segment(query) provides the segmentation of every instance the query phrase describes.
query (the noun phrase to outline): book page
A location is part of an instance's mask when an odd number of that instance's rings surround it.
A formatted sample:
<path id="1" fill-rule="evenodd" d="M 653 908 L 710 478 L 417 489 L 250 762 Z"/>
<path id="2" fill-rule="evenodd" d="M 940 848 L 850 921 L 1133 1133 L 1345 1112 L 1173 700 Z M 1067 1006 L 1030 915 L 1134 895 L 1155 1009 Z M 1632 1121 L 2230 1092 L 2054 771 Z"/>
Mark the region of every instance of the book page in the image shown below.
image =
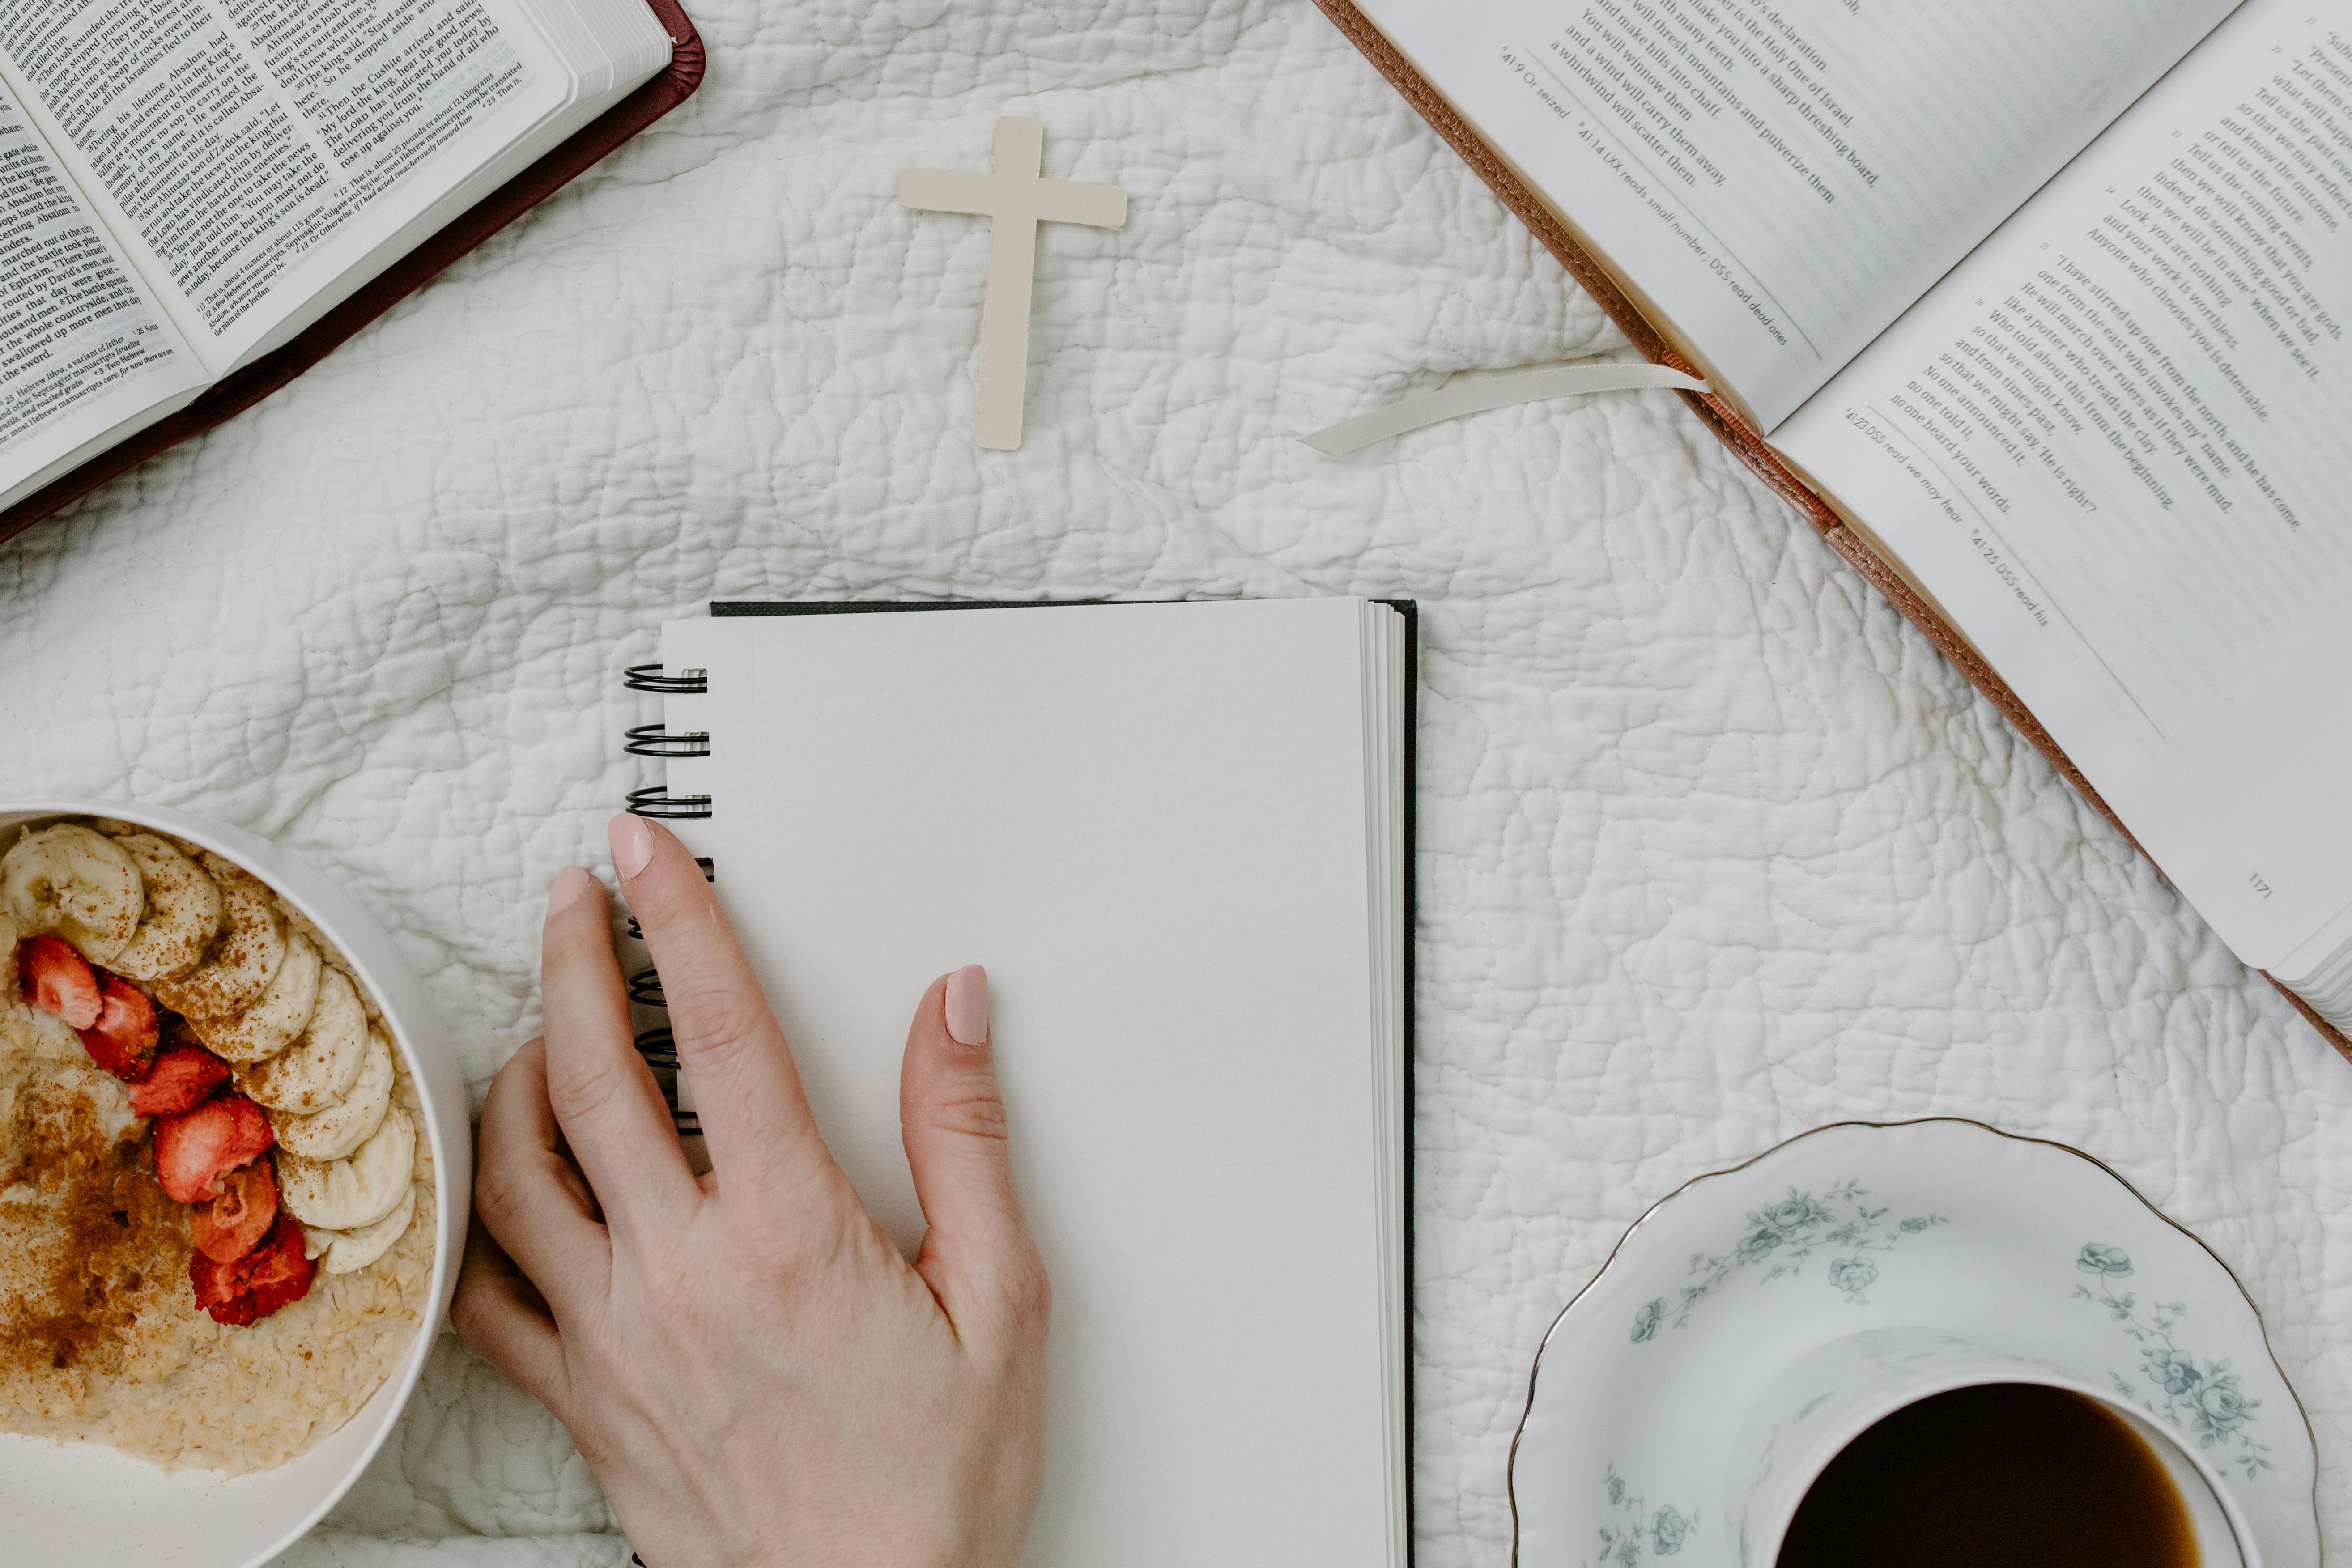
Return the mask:
<path id="1" fill-rule="evenodd" d="M 502 0 L 0 0 L 0 68 L 196 350 L 218 374 L 388 235 L 569 98 L 571 86 L 532 26 Z"/>
<path id="2" fill-rule="evenodd" d="M 84 450 L 178 406 L 206 383 L 203 370 L 164 319 L 7 89 L 0 83 L 0 507 L 5 507 L 67 469 Z"/>
<path id="3" fill-rule="evenodd" d="M 2352 685 L 2351 446 L 2341 434 L 2352 374 L 2352 29 L 2284 0 L 2253 0 L 1781 430 L 1774 442 L 1864 521 L 1982 650 L 2214 929 L 2248 963 L 2268 967 L 2352 900 L 2352 822 L 2342 804 L 2352 755 L 2342 696 Z"/>
<path id="4" fill-rule="evenodd" d="M 2045 0 L 1981 0 L 1964 6 L 1850 0 L 1359 0 L 1361 10 L 1673 326 L 1767 432 L 1871 341 L 2227 14 L 2235 0 L 2167 0 L 2052 5 Z"/>

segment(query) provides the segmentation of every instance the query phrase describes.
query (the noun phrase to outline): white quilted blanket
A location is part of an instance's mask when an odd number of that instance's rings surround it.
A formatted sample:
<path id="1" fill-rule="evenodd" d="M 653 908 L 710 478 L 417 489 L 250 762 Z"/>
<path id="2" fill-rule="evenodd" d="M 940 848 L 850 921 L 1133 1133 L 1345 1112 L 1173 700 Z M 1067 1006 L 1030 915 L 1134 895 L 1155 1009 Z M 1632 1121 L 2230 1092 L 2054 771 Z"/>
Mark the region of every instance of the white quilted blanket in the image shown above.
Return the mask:
<path id="1" fill-rule="evenodd" d="M 1538 1337 L 1641 1208 L 1687 1177 L 1835 1118 L 1958 1113 L 2087 1147 L 2207 1238 L 2245 1277 L 2319 1431 L 2325 1529 L 2351 1541 L 2352 1074 L 1932 652 L 1664 393 L 1486 414 L 1335 462 L 1290 438 L 1457 371 L 1549 363 L 1619 342 L 1598 311 L 1305 1 L 688 0 L 711 50 L 700 97 L 262 407 L 0 551 L 0 712 L 8 795 L 66 792 L 172 803 L 273 835 L 347 882 L 395 933 L 447 1014 L 477 1089 L 533 1026 L 538 900 L 556 867 L 602 857 L 602 820 L 642 774 L 619 742 L 650 711 L 618 686 L 661 622 L 715 596 L 1407 594 L 1424 605 L 1418 1259 L 1419 1550 L 1425 1568 L 1507 1562 L 1506 1454 Z M 559 1426 L 449 1340 L 397 1439 L 294 1565 L 614 1565 L 627 1553 Z M 1005 110 L 1044 118 L 1049 174 L 1120 182 L 1134 198 L 1126 230 L 1049 229 L 1042 247 L 1026 447 L 983 455 L 966 439 L 985 231 L 973 220 L 905 213 L 890 198 L 904 166 L 979 166 Z"/>

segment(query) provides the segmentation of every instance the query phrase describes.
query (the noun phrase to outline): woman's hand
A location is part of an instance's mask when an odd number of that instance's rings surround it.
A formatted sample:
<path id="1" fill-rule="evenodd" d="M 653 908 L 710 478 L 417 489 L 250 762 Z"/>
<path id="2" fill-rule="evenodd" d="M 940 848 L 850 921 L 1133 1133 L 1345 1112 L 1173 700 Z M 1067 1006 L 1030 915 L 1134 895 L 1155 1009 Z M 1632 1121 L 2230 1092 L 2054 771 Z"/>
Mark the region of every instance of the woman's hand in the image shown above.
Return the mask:
<path id="1" fill-rule="evenodd" d="M 922 997 L 906 1044 L 900 1100 L 904 1142 L 929 1230 L 912 1268 L 870 1218 L 819 1136 L 782 1034 L 711 889 L 683 847 L 668 832 L 625 816 L 609 828 L 619 880 L 658 966 L 679 1056 L 692 1082 L 714 1170 L 698 1180 L 688 1167 L 656 1084 L 635 1051 L 603 889 L 587 872 L 569 868 L 552 884 L 544 937 L 543 1037 L 522 1047 L 494 1080 L 481 1119 L 474 1225 L 453 1312 L 463 1339 L 539 1398 L 568 1426 L 624 1530 L 650 1568 L 796 1564 L 1014 1565 L 1039 1487 L 1048 1286 L 1014 1188 L 988 1037 L 986 976 L 976 965 L 940 979 Z"/>

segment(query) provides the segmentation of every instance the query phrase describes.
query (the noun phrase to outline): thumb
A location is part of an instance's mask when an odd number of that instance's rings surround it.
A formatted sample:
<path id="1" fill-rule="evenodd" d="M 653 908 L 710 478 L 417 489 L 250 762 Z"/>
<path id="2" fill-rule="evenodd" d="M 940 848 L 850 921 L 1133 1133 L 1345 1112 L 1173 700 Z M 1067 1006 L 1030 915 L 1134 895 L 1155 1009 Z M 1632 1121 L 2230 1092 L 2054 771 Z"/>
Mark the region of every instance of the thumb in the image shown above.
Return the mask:
<path id="1" fill-rule="evenodd" d="M 990 1037 L 987 974 L 982 965 L 969 965 L 933 983 L 920 1001 L 909 1033 L 902 1069 L 901 1103 L 902 1134 L 916 1192 L 929 1226 L 915 1265 L 961 1330 L 967 1311 L 1022 1314 L 1043 1305 L 1044 1274 L 1018 1197 Z"/>

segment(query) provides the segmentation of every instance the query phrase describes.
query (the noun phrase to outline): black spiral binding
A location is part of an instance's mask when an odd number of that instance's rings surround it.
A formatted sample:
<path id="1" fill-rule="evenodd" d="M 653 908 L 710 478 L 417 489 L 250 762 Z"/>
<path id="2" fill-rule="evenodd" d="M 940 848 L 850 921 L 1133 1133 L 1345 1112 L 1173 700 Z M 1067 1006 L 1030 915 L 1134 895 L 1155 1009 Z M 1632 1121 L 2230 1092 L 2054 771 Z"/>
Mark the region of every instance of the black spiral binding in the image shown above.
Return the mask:
<path id="1" fill-rule="evenodd" d="M 672 1031 L 667 1026 L 647 1029 L 635 1036 L 635 1047 L 662 1085 L 677 1130 L 682 1135 L 698 1135 L 701 1131 L 698 1114 L 677 1107 L 677 1078 L 679 1063 Z M 627 731 L 625 749 L 628 754 L 657 759 L 709 756 L 709 738 L 706 731 L 670 735 L 663 723 L 637 725 Z M 666 784 L 632 790 L 627 796 L 627 811 L 641 817 L 661 820 L 705 819 L 712 816 L 709 795 L 670 795 Z M 700 695 L 708 692 L 707 671 L 687 670 L 670 675 L 657 663 L 628 667 L 624 682 L 628 690 L 661 695 Z M 628 995 L 632 1005 L 666 1009 L 658 973 L 650 963 L 628 975 Z M 707 879 L 715 881 L 715 867 L 709 857 L 696 858 Z M 643 941 L 643 928 L 633 915 L 626 924 L 631 938 Z"/>
<path id="2" fill-rule="evenodd" d="M 668 736 L 663 724 L 656 723 L 634 727 L 628 731 L 625 751 L 630 754 L 656 758 L 697 757 L 709 755 L 709 736 L 707 732 L 688 732 L 674 737 Z"/>
<path id="3" fill-rule="evenodd" d="M 625 810 L 642 817 L 665 820 L 702 819 L 711 816 L 711 797 L 705 795 L 670 796 L 666 784 L 650 786 L 630 791 Z"/>
<path id="4" fill-rule="evenodd" d="M 667 1026 L 640 1032 L 635 1038 L 635 1048 L 664 1085 L 666 1097 L 670 1101 L 674 1125 L 681 1134 L 696 1134 L 701 1131 L 698 1112 L 679 1110 L 675 1105 L 675 1077 L 680 1065 L 673 1033 Z"/>
<path id="5" fill-rule="evenodd" d="M 658 663 L 628 667 L 625 675 L 625 684 L 627 689 L 650 693 L 698 695 L 708 693 L 707 672 L 699 670 L 684 670 L 674 676 L 665 673 L 665 667 Z"/>

